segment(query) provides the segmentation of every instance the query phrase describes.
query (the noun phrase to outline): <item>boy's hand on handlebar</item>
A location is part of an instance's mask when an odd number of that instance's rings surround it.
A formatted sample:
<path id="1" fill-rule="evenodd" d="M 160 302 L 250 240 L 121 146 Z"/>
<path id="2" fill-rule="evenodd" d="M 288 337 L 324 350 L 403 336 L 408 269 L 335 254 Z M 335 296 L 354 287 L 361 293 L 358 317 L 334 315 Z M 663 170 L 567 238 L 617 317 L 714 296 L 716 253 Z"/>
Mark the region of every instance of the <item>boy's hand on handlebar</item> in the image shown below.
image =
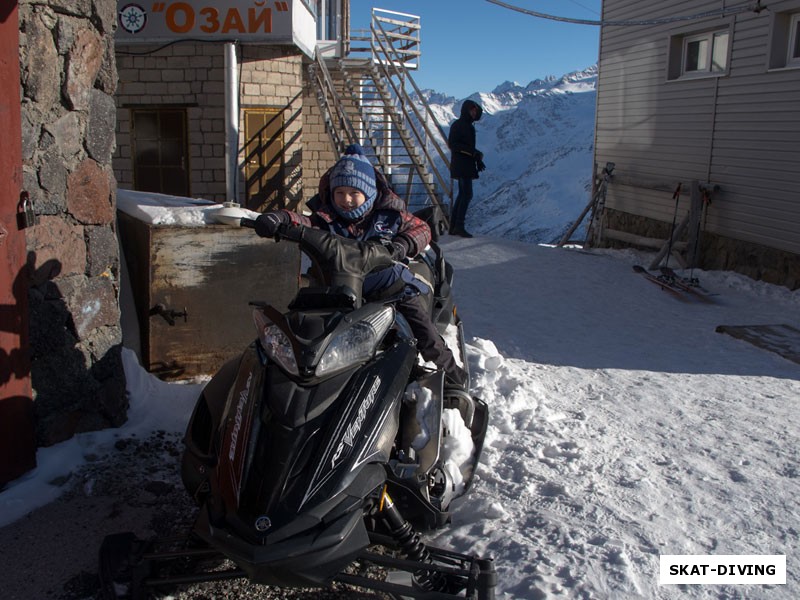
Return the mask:
<path id="1" fill-rule="evenodd" d="M 392 259 L 396 261 L 403 261 L 409 254 L 411 249 L 410 244 L 404 237 L 398 236 L 391 241 L 391 247 L 389 248 L 392 254 Z"/>
<path id="2" fill-rule="evenodd" d="M 288 214 L 283 211 L 272 211 L 261 214 L 255 221 L 255 232 L 261 237 L 274 237 L 276 234 L 279 226 L 284 223 L 288 224 L 291 220 Z"/>
<path id="3" fill-rule="evenodd" d="M 386 253 L 387 258 L 389 258 L 393 261 L 401 261 L 405 259 L 410 250 L 410 245 L 408 241 L 400 236 L 393 239 L 371 239 L 366 242 L 368 246 L 379 248 Z"/>

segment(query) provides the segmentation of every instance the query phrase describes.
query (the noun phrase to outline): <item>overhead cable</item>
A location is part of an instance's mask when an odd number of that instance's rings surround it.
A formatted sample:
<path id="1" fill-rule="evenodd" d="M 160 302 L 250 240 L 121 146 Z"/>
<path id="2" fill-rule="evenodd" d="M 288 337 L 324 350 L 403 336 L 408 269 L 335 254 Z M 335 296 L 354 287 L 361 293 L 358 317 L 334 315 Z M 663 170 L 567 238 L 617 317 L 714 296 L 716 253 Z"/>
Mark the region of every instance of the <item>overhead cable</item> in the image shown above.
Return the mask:
<path id="1" fill-rule="evenodd" d="M 747 12 L 760 12 L 765 9 L 760 0 L 703 12 L 695 14 L 644 20 L 588 20 L 557 16 L 525 9 L 499 0 L 486 0 L 487 2 L 518 12 L 532 16 L 562 22 L 577 24 L 600 26 L 631 26 L 654 25 L 712 17 L 736 14 Z"/>

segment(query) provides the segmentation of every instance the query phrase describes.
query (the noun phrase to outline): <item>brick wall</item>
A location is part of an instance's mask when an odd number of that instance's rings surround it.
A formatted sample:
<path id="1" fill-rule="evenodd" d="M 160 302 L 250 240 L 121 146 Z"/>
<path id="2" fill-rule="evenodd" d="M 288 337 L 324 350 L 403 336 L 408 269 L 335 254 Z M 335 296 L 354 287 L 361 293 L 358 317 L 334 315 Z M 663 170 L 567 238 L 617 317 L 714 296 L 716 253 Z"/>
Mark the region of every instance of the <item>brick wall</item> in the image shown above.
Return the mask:
<path id="1" fill-rule="evenodd" d="M 305 131 L 302 95 L 303 73 L 303 56 L 297 49 L 273 46 L 242 46 L 240 54 L 241 67 L 240 82 L 241 96 L 240 101 L 242 108 L 253 107 L 273 108 L 283 111 L 284 129 L 282 133 L 284 144 L 283 158 L 284 200 L 281 207 L 295 209 L 304 202 L 302 187 L 304 160 Z M 243 121 L 240 126 L 240 148 L 245 142 Z M 241 192 L 239 202 L 243 203 L 244 186 L 242 181 L 238 187 Z"/>
<path id="2" fill-rule="evenodd" d="M 218 44 L 182 43 L 160 49 L 156 46 L 119 46 L 116 53 L 119 82 L 116 96 L 117 106 L 117 150 L 112 161 L 119 188 L 133 189 L 134 183 L 131 142 L 131 108 L 152 106 L 165 107 L 170 106 L 185 107 L 187 111 L 189 140 L 190 192 L 192 196 L 221 201 L 225 200 L 224 130 L 224 47 Z"/>
<path id="3" fill-rule="evenodd" d="M 190 196 L 219 201 L 226 201 L 224 149 L 225 94 L 224 45 L 219 43 L 186 42 L 165 47 L 133 45 L 117 48 L 117 66 L 119 81 L 117 96 L 117 150 L 114 156 L 114 171 L 120 187 L 133 189 L 134 183 L 131 149 L 131 107 L 166 106 L 185 107 L 187 112 L 189 144 Z M 304 202 L 304 177 L 306 152 L 314 148 L 318 136 L 309 137 L 305 123 L 308 106 L 304 100 L 303 86 L 304 56 L 294 47 L 242 45 L 238 49 L 240 68 L 240 132 L 239 146 L 242 150 L 245 143 L 243 113 L 247 108 L 261 107 L 283 111 L 283 167 L 285 207 L 295 208 Z M 245 191 L 244 174 L 240 170 L 238 184 L 239 202 L 243 204 Z M 244 156 L 240 150 L 239 165 L 243 164 Z"/>
<path id="4" fill-rule="evenodd" d="M 315 89 L 306 76 L 306 83 L 303 88 L 304 132 L 304 194 L 306 201 L 317 193 L 319 179 L 326 170 L 332 166 L 337 159 L 330 136 L 326 130 L 323 118 L 318 103 Z"/>

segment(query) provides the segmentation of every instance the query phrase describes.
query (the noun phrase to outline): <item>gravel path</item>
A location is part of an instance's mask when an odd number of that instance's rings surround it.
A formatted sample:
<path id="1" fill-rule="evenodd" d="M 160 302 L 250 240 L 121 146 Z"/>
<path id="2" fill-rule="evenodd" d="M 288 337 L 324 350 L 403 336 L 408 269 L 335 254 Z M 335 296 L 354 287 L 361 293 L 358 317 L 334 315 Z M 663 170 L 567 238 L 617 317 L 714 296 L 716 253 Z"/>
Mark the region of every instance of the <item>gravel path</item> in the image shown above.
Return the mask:
<path id="1" fill-rule="evenodd" d="M 115 449 L 104 456 L 91 457 L 90 463 L 64 481 L 54 482 L 64 487 L 64 493 L 55 501 L 0 530 L 0 562 L 3 566 L 3 600 L 89 600 L 97 597 L 99 587 L 98 570 L 98 551 L 103 538 L 110 533 L 129 531 L 144 539 L 185 533 L 190 528 L 196 508 L 184 490 L 180 478 L 181 435 L 159 432 L 144 439 L 118 439 Z M 188 586 L 151 596 L 163 600 L 281 599 L 320 599 L 379 600 L 385 596 L 338 584 L 330 589 L 310 589 L 290 590 L 252 584 L 245 580 L 229 580 Z"/>

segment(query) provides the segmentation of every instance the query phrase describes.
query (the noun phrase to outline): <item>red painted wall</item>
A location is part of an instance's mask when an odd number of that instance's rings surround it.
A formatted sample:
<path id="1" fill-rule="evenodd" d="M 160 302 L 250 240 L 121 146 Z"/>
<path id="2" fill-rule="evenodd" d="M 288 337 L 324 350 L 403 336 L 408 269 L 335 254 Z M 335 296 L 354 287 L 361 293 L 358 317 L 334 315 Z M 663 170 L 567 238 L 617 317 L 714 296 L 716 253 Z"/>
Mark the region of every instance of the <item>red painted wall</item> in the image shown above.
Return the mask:
<path id="1" fill-rule="evenodd" d="M 7 83 L 0 87 L 0 130 L 3 139 L 0 154 L 0 485 L 14 479 L 35 466 L 35 438 L 31 392 L 27 310 L 28 278 L 26 259 L 25 231 L 17 226 L 22 182 L 21 145 L 21 126 L 19 88 L 20 77 L 19 58 L 18 10 L 16 0 L 0 0 L 0 81 Z"/>

